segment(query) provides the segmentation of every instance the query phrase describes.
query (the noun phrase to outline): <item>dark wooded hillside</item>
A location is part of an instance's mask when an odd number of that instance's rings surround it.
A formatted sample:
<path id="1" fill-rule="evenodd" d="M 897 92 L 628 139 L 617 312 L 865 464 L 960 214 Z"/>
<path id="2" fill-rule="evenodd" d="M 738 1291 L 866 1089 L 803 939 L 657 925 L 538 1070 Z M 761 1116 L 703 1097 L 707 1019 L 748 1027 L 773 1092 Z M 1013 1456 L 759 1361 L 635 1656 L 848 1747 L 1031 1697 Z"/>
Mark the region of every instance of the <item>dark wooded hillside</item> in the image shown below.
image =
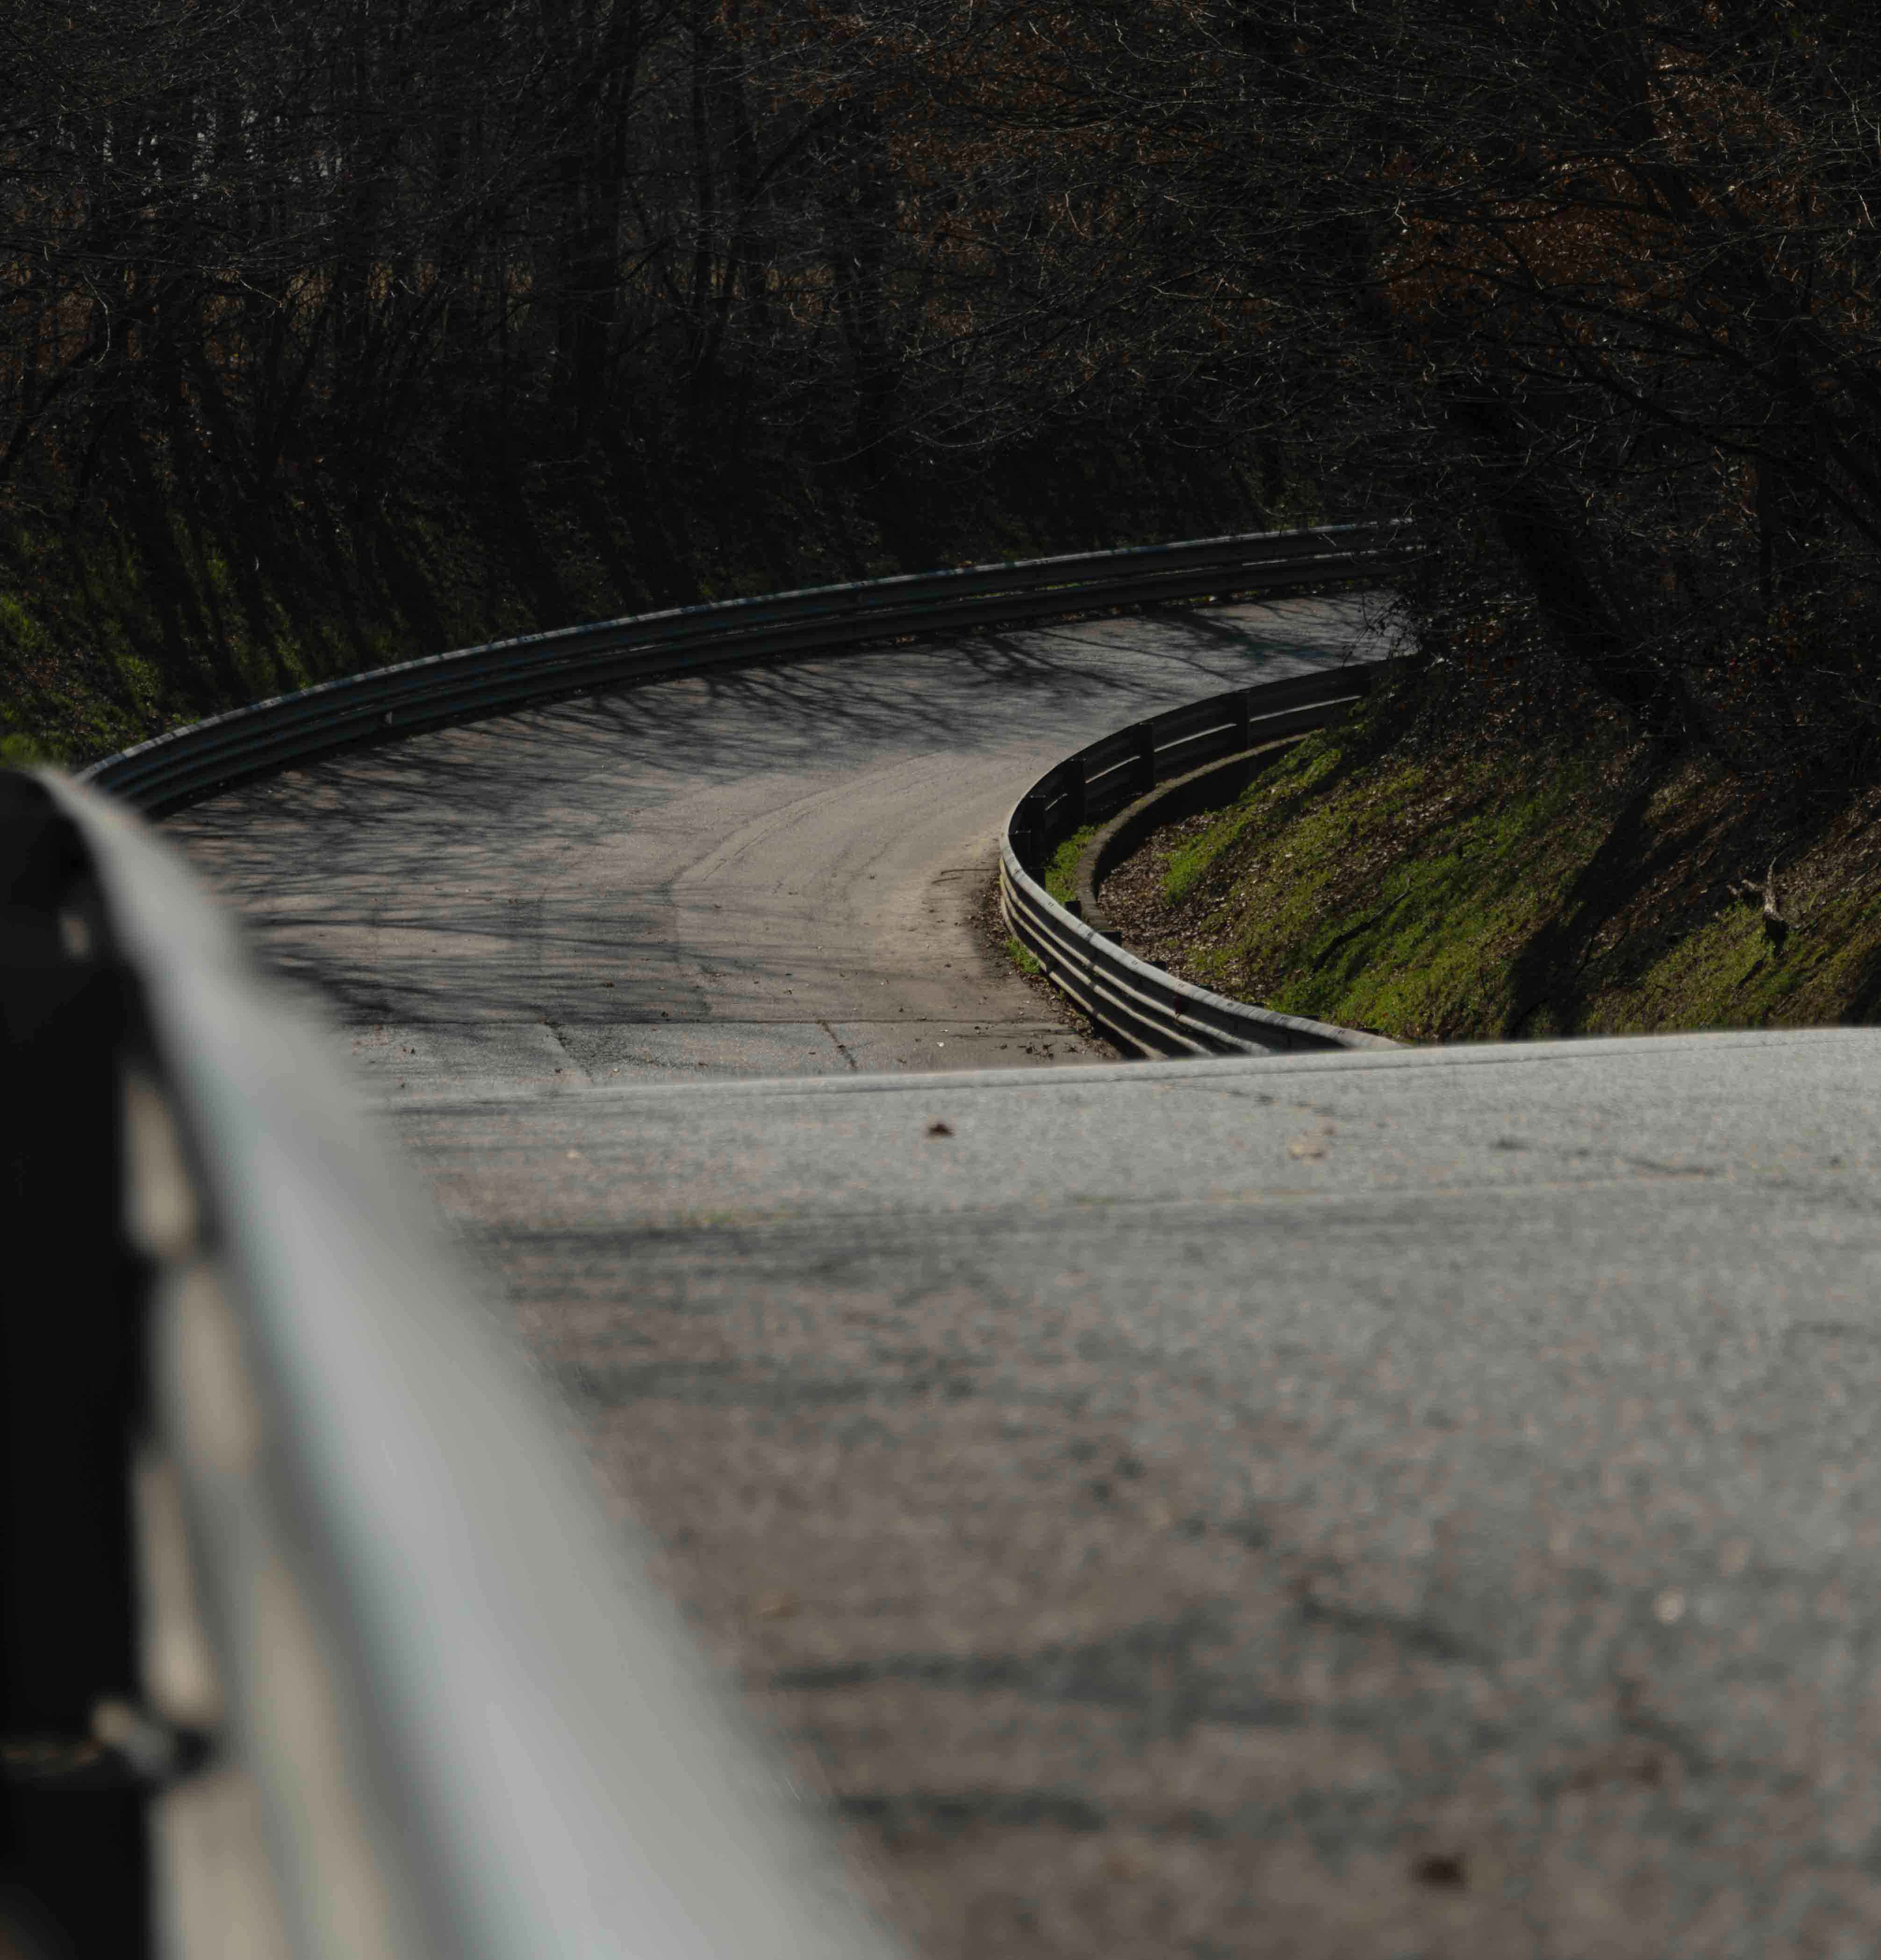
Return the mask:
<path id="1" fill-rule="evenodd" d="M 8 704 L 28 698 L 88 625 L 125 654 L 97 675 L 132 722 L 495 626 L 978 554 L 1328 514 L 1415 512 L 1434 548 L 1408 599 L 1446 711 L 1467 705 L 1472 673 L 1517 667 L 1542 709 L 1588 682 L 1665 747 L 1712 749 L 1759 795 L 1828 793 L 1872 770 L 1881 698 L 1873 654 L 1881 529 L 1881 349 L 1876 314 L 1881 26 L 1844 0 L 1734 8 L 1697 0 L 1088 0 L 1058 8 L 919 0 L 416 0 L 269 9 L 249 0 L 19 0 L 0 83 L 0 503 L 9 527 Z"/>

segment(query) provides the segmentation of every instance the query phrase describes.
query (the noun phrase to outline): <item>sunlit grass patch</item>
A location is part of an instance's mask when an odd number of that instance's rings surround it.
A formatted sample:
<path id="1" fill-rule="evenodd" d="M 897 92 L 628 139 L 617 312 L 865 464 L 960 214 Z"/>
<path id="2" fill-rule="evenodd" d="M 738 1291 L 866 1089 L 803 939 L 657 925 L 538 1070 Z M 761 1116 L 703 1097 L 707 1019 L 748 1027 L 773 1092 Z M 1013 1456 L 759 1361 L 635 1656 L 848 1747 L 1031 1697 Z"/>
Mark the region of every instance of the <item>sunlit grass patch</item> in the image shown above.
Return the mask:
<path id="1" fill-rule="evenodd" d="M 1068 904 L 1076 895 L 1075 875 L 1077 863 L 1086 846 L 1096 835 L 1100 826 L 1090 824 L 1078 829 L 1058 845 L 1046 869 L 1042 881 L 1048 892 L 1061 904 Z"/>
<path id="2" fill-rule="evenodd" d="M 1006 950 L 1009 957 L 1021 972 L 1033 976 L 1042 975 L 1046 970 L 1042 964 L 1016 937 L 1009 935 L 1005 942 Z"/>

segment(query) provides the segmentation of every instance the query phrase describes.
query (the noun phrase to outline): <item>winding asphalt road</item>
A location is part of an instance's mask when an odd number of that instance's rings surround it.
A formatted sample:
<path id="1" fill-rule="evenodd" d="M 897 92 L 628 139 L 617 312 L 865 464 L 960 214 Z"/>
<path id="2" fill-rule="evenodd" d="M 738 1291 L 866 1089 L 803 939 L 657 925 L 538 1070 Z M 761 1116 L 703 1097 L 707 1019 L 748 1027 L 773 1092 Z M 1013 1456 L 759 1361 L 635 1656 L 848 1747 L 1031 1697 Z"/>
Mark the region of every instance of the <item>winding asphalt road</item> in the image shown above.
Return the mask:
<path id="1" fill-rule="evenodd" d="M 1349 657 L 1364 635 L 1362 603 L 1299 601 L 1082 624 L 662 683 L 509 716 L 298 770 L 197 807 L 165 826 L 245 916 L 276 968 L 311 982 L 338 1010 L 362 1069 L 393 1096 L 457 1096 L 478 1085 L 574 1089 L 702 1071 L 746 1076 L 1010 1065 L 1099 1057 L 986 942 L 976 922 L 996 864 L 998 827 L 1030 782 L 1073 748 L 1161 707 Z"/>
<path id="2" fill-rule="evenodd" d="M 923 1955 L 1264 1956 L 1863 1955 L 1881 1944 L 1881 1478 L 1872 1447 L 1881 1370 L 1881 1035 L 1850 1031 L 1128 1065 L 1094 1060 L 979 943 L 970 918 L 1000 816 L 1044 765 L 1100 731 L 1224 685 L 1336 656 L 1354 621 L 1309 605 L 1077 627 L 664 686 L 425 737 L 231 794 L 168 826 L 253 925 L 275 963 L 321 989 L 438 1199 L 493 1273 L 602 1472 L 651 1530 L 658 1573 L 842 1822 L 858 1882 Z"/>

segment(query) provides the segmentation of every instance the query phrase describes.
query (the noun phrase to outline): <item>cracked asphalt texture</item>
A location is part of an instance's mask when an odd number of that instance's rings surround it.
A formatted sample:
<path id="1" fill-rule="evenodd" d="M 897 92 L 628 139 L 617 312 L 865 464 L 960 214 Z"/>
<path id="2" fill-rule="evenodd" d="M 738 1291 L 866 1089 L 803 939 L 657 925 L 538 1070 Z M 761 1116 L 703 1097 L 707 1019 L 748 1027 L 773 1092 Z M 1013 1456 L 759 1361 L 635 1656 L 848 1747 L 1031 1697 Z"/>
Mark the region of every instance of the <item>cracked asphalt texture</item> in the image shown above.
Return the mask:
<path id="1" fill-rule="evenodd" d="M 950 1029 L 969 1064 L 1068 1052 L 1026 989 L 962 950 L 950 995 L 931 979 L 932 950 L 972 943 L 943 871 L 983 872 L 989 828 L 1039 769 L 1101 729 L 1226 682 L 1175 645 L 1158 682 L 1154 623 L 1106 622 L 1083 686 L 1056 677 L 953 714 L 899 653 L 675 686 L 449 731 L 236 793 L 166 826 L 244 908 L 278 964 L 323 991 L 370 1064 L 384 1033 L 380 1105 L 466 1242 L 506 1290 L 523 1337 L 604 1478 L 651 1533 L 654 1571 L 839 1822 L 858 1884 L 918 1954 L 947 1956 L 1856 1955 L 1881 1944 L 1875 1400 L 1881 1388 L 1881 1032 L 1849 1030 L 1190 1062 L 912 1072 Z M 811 740 L 818 705 L 855 692 L 857 752 Z M 581 1021 L 597 973 L 629 998 Z M 837 1013 L 872 984 L 899 1012 Z"/>

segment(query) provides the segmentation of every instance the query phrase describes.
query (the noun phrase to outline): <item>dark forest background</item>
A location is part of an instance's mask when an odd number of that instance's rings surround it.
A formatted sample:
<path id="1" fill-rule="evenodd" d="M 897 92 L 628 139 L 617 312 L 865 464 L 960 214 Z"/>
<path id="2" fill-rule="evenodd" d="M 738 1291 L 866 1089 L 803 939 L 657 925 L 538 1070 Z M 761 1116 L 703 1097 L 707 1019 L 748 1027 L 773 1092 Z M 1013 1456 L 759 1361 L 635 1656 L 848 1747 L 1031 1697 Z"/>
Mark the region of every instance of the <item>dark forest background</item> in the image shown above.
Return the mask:
<path id="1" fill-rule="evenodd" d="M 5 727 L 78 756 L 233 700 L 511 628 L 877 571 L 1336 517 L 1413 514 L 1431 549 L 1405 593 L 1433 697 L 1463 712 L 1478 682 L 1517 675 L 1536 711 L 1593 691 L 1666 749 L 1711 749 L 1758 795 L 1829 794 L 1874 771 L 1881 679 L 1874 650 L 1881 590 L 1881 19 L 1840 0 L 1737 7 L 1709 0 L 1097 0 L 1060 8 L 921 0 L 13 0 L 0 27 L 0 644 Z"/>

